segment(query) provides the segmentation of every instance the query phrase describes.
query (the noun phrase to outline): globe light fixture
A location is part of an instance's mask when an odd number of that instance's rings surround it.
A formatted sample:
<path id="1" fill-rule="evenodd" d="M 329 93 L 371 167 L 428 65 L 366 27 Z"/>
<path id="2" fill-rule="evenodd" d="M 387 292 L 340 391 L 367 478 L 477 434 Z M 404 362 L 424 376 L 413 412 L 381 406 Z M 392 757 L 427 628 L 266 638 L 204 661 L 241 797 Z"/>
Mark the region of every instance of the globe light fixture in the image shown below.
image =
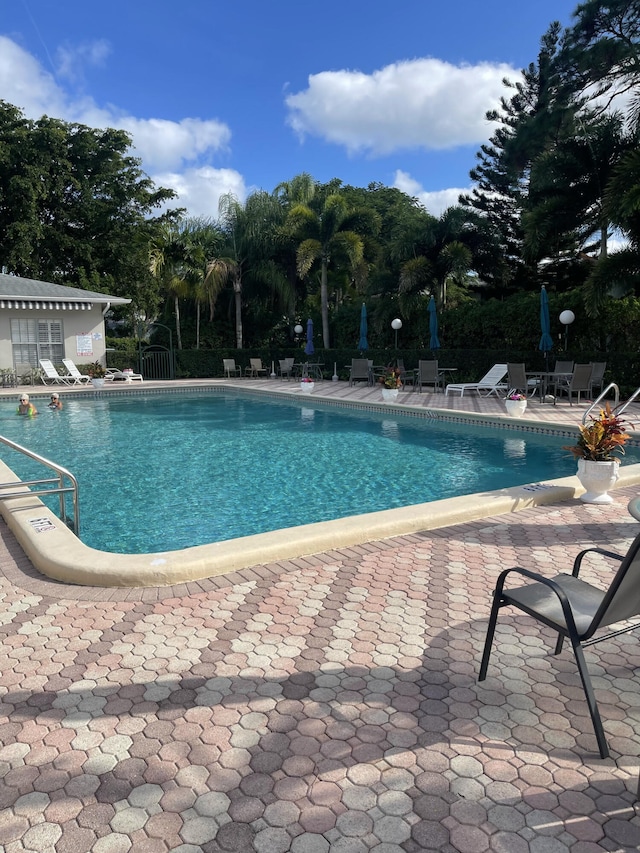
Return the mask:
<path id="1" fill-rule="evenodd" d="M 400 318 L 396 318 L 391 321 L 391 326 L 395 333 L 395 348 L 397 351 L 398 345 L 398 330 L 402 328 L 402 322 Z"/>
<path id="2" fill-rule="evenodd" d="M 575 315 L 573 311 L 569 310 L 565 310 L 560 313 L 559 318 L 560 322 L 565 326 L 565 344 L 564 349 L 566 353 L 568 344 L 568 332 L 569 326 L 573 323 L 575 319 Z"/>

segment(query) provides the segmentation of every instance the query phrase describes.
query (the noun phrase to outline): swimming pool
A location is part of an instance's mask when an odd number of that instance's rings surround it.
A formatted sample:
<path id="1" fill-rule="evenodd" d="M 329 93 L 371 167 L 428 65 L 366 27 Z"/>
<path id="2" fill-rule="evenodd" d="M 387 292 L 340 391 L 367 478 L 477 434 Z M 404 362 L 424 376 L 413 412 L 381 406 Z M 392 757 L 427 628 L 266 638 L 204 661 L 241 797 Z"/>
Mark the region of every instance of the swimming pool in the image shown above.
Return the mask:
<path id="1" fill-rule="evenodd" d="M 247 395 L 227 393 L 139 394 L 117 398 L 87 397 L 66 400 L 64 412 L 43 412 L 34 420 L 16 418 L 14 404 L 8 401 L 0 417 L 0 433 L 71 469 L 80 482 L 81 538 L 96 549 L 135 554 L 172 550 L 322 521 L 572 475 L 576 463 L 561 447 L 568 439 L 516 431 L 426 420 L 384 412 L 363 412 L 281 400 L 258 400 Z M 42 475 L 28 461 L 3 449 L 2 457 L 22 478 Z"/>

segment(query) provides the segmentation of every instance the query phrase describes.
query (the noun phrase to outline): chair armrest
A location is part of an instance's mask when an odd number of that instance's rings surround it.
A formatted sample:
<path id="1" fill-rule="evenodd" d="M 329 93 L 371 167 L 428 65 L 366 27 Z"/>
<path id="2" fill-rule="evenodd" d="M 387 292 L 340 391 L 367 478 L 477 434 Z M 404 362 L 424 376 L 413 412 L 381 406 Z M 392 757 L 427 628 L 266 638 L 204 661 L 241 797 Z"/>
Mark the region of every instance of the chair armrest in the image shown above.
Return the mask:
<path id="1" fill-rule="evenodd" d="M 553 591 L 559 600 L 562 609 L 566 624 L 570 634 L 577 635 L 577 629 L 569 601 L 565 592 L 558 583 L 551 579 L 532 571 L 519 567 L 514 567 L 509 569 L 504 570 L 499 576 L 494 593 L 494 598 L 503 596 L 504 583 L 510 574 L 515 573 L 548 587 Z"/>
<path id="2" fill-rule="evenodd" d="M 573 577 L 578 577 L 583 558 L 590 553 L 597 553 L 615 560 L 622 561 L 625 556 L 597 547 L 594 547 L 585 549 L 578 554 L 575 558 L 572 573 Z"/>

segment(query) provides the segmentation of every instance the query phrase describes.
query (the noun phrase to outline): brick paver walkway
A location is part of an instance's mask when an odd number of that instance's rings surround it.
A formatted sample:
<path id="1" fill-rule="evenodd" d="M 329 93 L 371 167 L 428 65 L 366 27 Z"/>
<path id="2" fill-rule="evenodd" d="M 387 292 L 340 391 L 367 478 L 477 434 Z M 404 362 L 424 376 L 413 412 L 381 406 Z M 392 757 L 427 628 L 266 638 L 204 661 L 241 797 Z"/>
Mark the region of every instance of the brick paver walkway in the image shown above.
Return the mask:
<path id="1" fill-rule="evenodd" d="M 445 853 L 590 853 L 640 850 L 640 816 L 635 796 L 640 760 L 640 651 L 633 633 L 594 647 L 587 654 L 612 755 L 600 760 L 571 651 L 553 658 L 553 636 L 522 615 L 502 614 L 488 678 L 481 686 L 476 680 L 493 585 L 500 570 L 516 563 L 550 574 L 567 566 L 580 548 L 597 543 L 623 552 L 640 529 L 625 507 L 638 488 L 617 489 L 612 506 L 594 507 L 575 501 L 309 557 L 170 588 L 134 590 L 83 588 L 54 583 L 36 574 L 3 521 L 0 526 L 0 851 L 74 853 L 236 852 L 241 853 L 393 853 L 435 850 Z M 403 394 L 404 403 L 504 415 L 502 400 Z M 584 408 L 533 404 L 527 418 L 577 424 Z M 323 396 L 377 400 L 377 389 L 348 389 L 346 383 L 321 383 Z M 611 568 L 594 560 L 585 577 L 606 585 Z M 246 386 L 292 393 L 295 384 L 247 382 Z"/>
<path id="2" fill-rule="evenodd" d="M 445 853 L 591 853 L 640 849 L 640 818 L 635 800 L 640 748 L 640 648 L 632 633 L 587 651 L 612 758 L 600 760 L 571 651 L 552 657 L 553 637 L 524 616 L 502 615 L 488 679 L 480 686 L 476 680 L 492 589 L 499 570 L 515 563 L 549 573 L 566 566 L 581 547 L 596 543 L 624 551 L 640 528 L 625 509 L 637 489 L 620 489 L 612 506 L 590 506 L 574 501 L 241 572 L 211 581 L 154 590 L 97 590 L 60 585 L 37 576 L 4 524 L 0 524 L 0 844 L 2 852 L 136 853 L 237 851 L 241 853 L 393 853 L 435 850 Z M 611 570 L 594 560 L 586 577 L 605 584 Z"/>

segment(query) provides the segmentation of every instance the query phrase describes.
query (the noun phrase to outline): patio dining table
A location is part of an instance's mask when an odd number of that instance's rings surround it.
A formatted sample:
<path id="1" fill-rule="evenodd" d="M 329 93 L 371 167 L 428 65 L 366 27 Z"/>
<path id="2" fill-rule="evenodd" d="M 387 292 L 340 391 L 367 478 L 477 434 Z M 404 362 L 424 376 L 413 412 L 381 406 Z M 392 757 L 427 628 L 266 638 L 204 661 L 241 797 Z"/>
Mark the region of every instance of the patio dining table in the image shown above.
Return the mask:
<path id="1" fill-rule="evenodd" d="M 540 402 L 545 403 L 545 399 L 548 393 L 548 389 L 552 379 L 566 378 L 570 379 L 572 375 L 571 373 L 548 371 L 526 371 L 526 375 L 527 379 L 532 378 L 539 380 L 539 388 Z"/>

